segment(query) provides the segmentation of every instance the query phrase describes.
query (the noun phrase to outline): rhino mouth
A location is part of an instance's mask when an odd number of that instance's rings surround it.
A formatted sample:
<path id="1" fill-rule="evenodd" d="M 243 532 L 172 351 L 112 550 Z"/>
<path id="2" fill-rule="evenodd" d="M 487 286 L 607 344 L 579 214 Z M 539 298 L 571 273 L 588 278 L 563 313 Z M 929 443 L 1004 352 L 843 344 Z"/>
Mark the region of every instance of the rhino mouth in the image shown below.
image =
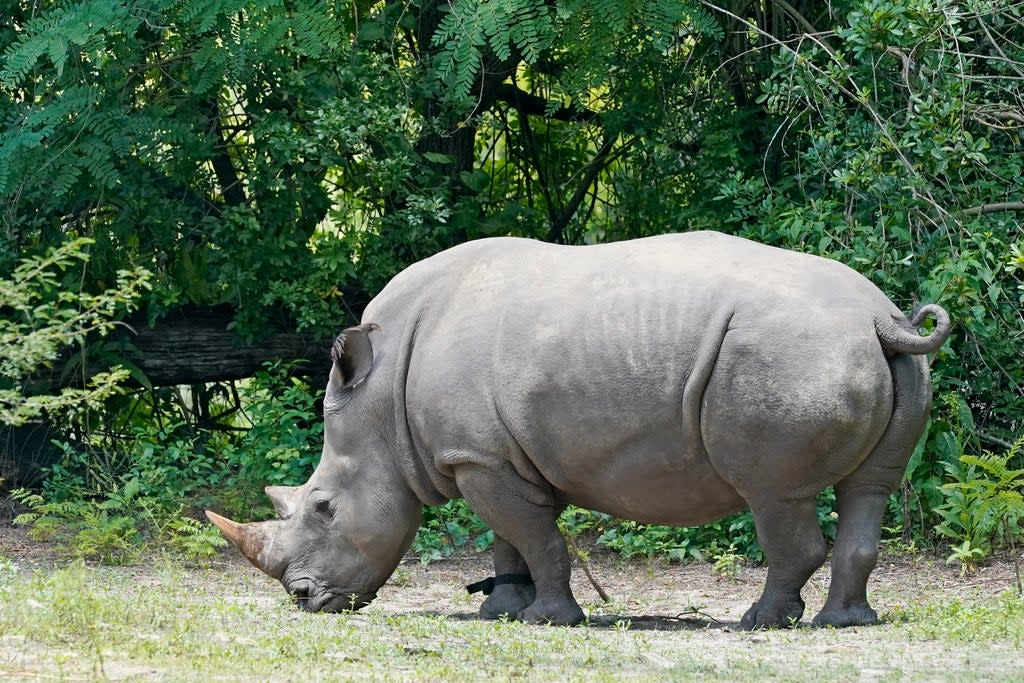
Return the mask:
<path id="1" fill-rule="evenodd" d="M 322 601 L 319 605 L 314 602 L 308 603 L 303 609 L 310 611 L 319 611 L 327 613 L 334 613 L 352 611 L 358 610 L 368 605 L 376 596 L 376 594 L 360 595 L 352 593 L 345 593 L 331 596 Z"/>
<path id="2" fill-rule="evenodd" d="M 319 612 L 334 613 L 359 610 L 367 605 L 376 597 L 376 593 L 364 593 L 343 589 L 317 588 L 306 582 L 299 582 L 288 589 L 295 603 L 301 610 L 312 613 Z"/>

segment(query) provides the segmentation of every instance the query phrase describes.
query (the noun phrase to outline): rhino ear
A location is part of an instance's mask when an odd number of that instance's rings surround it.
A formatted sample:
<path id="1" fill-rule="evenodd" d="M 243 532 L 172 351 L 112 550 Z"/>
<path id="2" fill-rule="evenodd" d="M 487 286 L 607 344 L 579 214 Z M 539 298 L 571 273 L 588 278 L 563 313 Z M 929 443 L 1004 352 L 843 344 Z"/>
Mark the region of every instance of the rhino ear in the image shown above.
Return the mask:
<path id="1" fill-rule="evenodd" d="M 343 389 L 351 387 L 362 381 L 371 371 L 373 364 L 373 350 L 369 335 L 370 331 L 377 331 L 381 329 L 376 323 L 366 323 L 361 325 L 344 330 L 337 338 L 332 346 L 331 355 L 333 362 L 333 367 L 330 374 L 330 383 L 336 389 Z"/>
<path id="2" fill-rule="evenodd" d="M 297 508 L 298 502 L 297 500 L 299 487 L 287 486 L 266 486 L 265 492 L 270 499 L 274 507 L 276 512 L 280 518 L 286 519 L 292 516 Z"/>

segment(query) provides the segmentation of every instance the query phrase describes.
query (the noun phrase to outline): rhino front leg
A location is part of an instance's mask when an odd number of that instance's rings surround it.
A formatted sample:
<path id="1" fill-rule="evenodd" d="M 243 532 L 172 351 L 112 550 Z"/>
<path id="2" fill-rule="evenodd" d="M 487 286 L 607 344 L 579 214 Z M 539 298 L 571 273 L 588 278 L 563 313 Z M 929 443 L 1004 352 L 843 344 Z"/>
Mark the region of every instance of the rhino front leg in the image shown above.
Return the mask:
<path id="1" fill-rule="evenodd" d="M 780 628 L 791 627 L 799 621 L 804 611 L 804 604 L 800 592 L 807 580 L 824 562 L 827 550 L 816 516 L 816 501 L 811 499 L 792 501 L 784 500 L 750 501 L 758 538 L 768 564 L 768 575 L 762 595 L 742 617 L 741 627 L 745 629 Z"/>
<path id="2" fill-rule="evenodd" d="M 556 520 L 560 509 L 550 493 L 522 478 L 509 463 L 502 461 L 493 465 L 465 464 L 455 468 L 456 481 L 459 489 L 469 505 L 496 534 L 510 545 L 525 563 L 534 580 L 535 594 L 533 601 L 515 614 L 516 618 L 527 623 L 563 625 L 574 625 L 583 621 L 585 616 L 572 594 L 569 583 L 571 563 L 564 539 L 557 527 Z M 512 555 L 503 549 L 503 561 Z"/>
<path id="3" fill-rule="evenodd" d="M 480 616 L 484 619 L 496 619 L 506 616 L 514 618 L 536 600 L 536 585 L 531 584 L 504 584 L 496 586 L 482 604 L 480 610 Z M 500 576 L 504 574 L 529 574 L 529 567 L 517 549 L 500 535 L 495 534 L 493 547 L 495 575 Z"/>

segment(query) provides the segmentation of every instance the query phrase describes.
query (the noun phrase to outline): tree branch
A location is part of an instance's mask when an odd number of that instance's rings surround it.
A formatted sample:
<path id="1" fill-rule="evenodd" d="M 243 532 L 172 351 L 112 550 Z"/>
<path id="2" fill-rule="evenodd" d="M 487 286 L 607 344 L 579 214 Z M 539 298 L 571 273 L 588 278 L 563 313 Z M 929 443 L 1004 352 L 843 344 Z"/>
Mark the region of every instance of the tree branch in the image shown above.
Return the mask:
<path id="1" fill-rule="evenodd" d="M 575 122 L 594 123 L 598 121 L 598 114 L 590 109 L 579 110 L 567 107 L 561 107 L 548 113 L 548 101 L 543 98 L 527 92 L 512 84 L 502 83 L 495 88 L 494 95 L 495 99 L 508 103 L 523 115 L 534 115 L 569 122 Z"/>
<path id="2" fill-rule="evenodd" d="M 795 7 L 785 0 L 772 0 L 772 3 L 779 7 L 792 18 L 810 34 L 815 34 L 820 33 Z"/>
<path id="3" fill-rule="evenodd" d="M 209 119 L 210 133 L 216 137 L 215 152 L 212 160 L 212 165 L 216 176 L 221 186 L 223 195 L 228 204 L 234 206 L 240 206 L 246 202 L 246 196 L 241 182 L 237 174 L 227 148 L 227 141 L 222 124 L 219 104 L 214 97 L 200 105 Z"/>
<path id="4" fill-rule="evenodd" d="M 964 210 L 964 214 L 969 214 L 974 215 L 1000 212 L 1005 211 L 1024 211 L 1024 201 L 1013 201 L 1009 202 L 1003 202 L 984 204 L 972 207 Z"/>
<path id="5" fill-rule="evenodd" d="M 555 218 L 549 231 L 548 239 L 552 242 L 564 243 L 565 237 L 565 231 L 570 221 L 585 197 L 587 192 L 596 179 L 598 175 L 605 167 L 605 163 L 618 136 L 614 135 L 606 139 L 588 166 L 582 179 L 572 197 Z"/>

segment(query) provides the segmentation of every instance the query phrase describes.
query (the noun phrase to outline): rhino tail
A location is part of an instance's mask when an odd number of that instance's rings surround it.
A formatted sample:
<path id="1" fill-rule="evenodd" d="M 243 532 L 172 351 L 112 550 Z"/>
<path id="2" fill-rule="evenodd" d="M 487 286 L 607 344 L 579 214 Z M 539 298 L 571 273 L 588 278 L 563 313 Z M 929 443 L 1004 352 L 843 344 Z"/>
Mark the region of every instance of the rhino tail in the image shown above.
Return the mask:
<path id="1" fill-rule="evenodd" d="M 876 333 L 883 347 L 889 352 L 917 355 L 932 353 L 938 350 L 948 338 L 952 327 L 948 314 L 943 308 L 935 304 L 928 304 L 920 308 L 910 319 L 900 315 L 880 315 L 875 317 L 874 322 Z M 916 332 L 928 316 L 935 318 L 935 327 L 927 336 L 921 336 Z"/>

